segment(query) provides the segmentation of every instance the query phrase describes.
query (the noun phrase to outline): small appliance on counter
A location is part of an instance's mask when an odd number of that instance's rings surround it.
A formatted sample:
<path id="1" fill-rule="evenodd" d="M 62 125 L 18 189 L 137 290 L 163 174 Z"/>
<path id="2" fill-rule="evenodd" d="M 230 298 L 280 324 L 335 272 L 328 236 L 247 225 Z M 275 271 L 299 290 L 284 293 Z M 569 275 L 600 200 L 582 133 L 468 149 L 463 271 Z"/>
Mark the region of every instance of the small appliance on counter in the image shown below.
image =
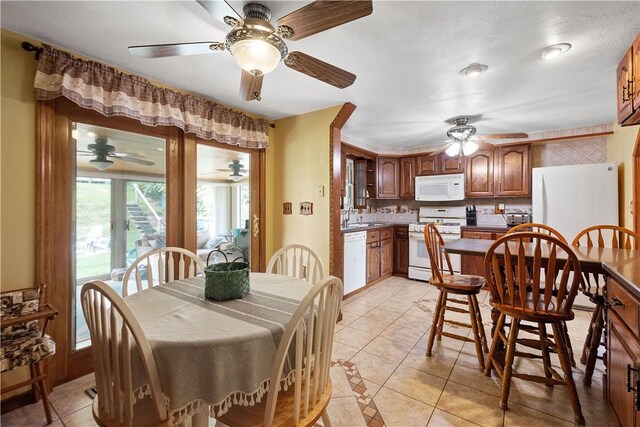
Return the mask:
<path id="1" fill-rule="evenodd" d="M 466 209 L 466 222 L 468 226 L 476 226 L 477 224 L 477 213 L 476 206 L 474 205 L 472 206 L 467 206 Z"/>
<path id="2" fill-rule="evenodd" d="M 507 226 L 511 226 L 510 227 L 531 222 L 531 215 L 528 213 L 512 213 L 506 215 L 506 220 Z"/>

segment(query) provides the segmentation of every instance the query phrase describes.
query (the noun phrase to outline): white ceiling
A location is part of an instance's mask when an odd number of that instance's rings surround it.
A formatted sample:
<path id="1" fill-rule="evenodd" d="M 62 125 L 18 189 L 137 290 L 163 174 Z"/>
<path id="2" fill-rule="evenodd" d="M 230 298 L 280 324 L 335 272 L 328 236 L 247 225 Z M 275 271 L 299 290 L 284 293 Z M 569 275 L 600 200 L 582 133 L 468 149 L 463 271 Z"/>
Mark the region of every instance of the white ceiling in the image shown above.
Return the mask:
<path id="1" fill-rule="evenodd" d="M 344 140 L 357 144 L 390 148 L 441 145 L 448 127 L 446 120 L 458 115 L 483 115 L 474 124 L 480 133 L 521 132 L 531 133 L 614 122 L 616 110 L 615 66 L 640 30 L 640 2 L 479 2 L 375 1 L 372 15 L 296 42 L 288 41 L 289 50 L 299 50 L 357 74 L 355 85 L 342 91 L 281 65 L 264 79 L 262 101 L 243 102 L 238 100 L 240 71 L 229 53 L 157 59 L 136 58 L 127 52 L 128 45 L 204 41 L 222 41 L 229 28 L 209 16 L 195 1 L 153 2 L 121 1 L 105 2 L 83 1 L 1 1 L 2 27 L 188 91 L 204 95 L 226 105 L 276 119 L 350 102 L 358 107 L 343 130 Z M 542 61 L 537 52 L 546 45 L 568 42 L 574 46 L 568 53 L 552 61 Z M 273 11 L 273 21 L 307 3 L 296 1 L 262 1 Z M 474 79 L 459 76 L 459 70 L 475 61 L 489 66 L 488 72 Z M 237 12 L 242 10 L 243 1 L 230 1 Z"/>

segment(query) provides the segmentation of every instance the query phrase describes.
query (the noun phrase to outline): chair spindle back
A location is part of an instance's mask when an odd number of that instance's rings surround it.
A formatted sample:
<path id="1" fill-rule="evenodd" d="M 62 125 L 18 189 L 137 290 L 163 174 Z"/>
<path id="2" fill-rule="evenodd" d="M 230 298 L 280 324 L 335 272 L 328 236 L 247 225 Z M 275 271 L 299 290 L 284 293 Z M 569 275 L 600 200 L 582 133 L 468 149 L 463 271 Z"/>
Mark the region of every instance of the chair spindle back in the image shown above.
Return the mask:
<path id="1" fill-rule="evenodd" d="M 343 282 L 334 276 L 328 276 L 316 284 L 304 298 L 294 313 L 279 343 L 269 388 L 263 425 L 269 426 L 273 423 L 280 383 L 283 378 L 283 368 L 294 345 L 295 347 L 293 360 L 294 392 L 294 403 L 293 412 L 294 424 L 298 425 L 300 418 L 304 418 L 321 398 L 329 379 L 334 330 L 343 294 Z"/>
<path id="2" fill-rule="evenodd" d="M 266 272 L 289 276 L 305 280 L 310 283 L 314 284 L 324 277 L 324 271 L 322 263 L 319 257 L 309 248 L 303 245 L 296 244 L 292 244 L 283 247 L 276 252 L 271 258 L 267 267 Z"/>
<path id="3" fill-rule="evenodd" d="M 492 302 L 508 307 L 512 310 L 527 313 L 569 315 L 580 284 L 580 275 L 581 269 L 577 257 L 568 245 L 557 238 L 546 234 L 530 232 L 519 232 L 505 235 L 497 240 L 488 250 L 484 260 L 486 276 Z"/>
<path id="4" fill-rule="evenodd" d="M 545 234 L 558 238 L 561 241 L 566 244 L 568 243 L 565 237 L 558 231 L 551 227 L 544 224 L 538 223 L 524 223 L 515 226 L 508 230 L 506 234 L 509 234 L 519 232 L 533 232 Z"/>
<path id="5" fill-rule="evenodd" d="M 444 241 L 435 224 L 429 222 L 424 229 L 425 242 L 429 256 L 432 274 L 432 280 L 437 283 L 443 283 L 442 272 L 444 271 L 449 273 L 447 274 L 453 274 L 453 270 L 449 255 L 449 254 L 443 251 Z"/>
<path id="6" fill-rule="evenodd" d="M 134 394 L 132 372 L 132 364 L 137 360 L 131 357 L 136 355 L 135 348 L 139 354 L 150 391 L 153 405 L 159 420 L 163 421 L 168 419 L 167 403 L 161 389 L 156 363 L 149 344 L 139 323 L 121 296 L 107 284 L 101 281 L 92 281 L 84 284 L 81 293 L 81 303 L 90 333 L 100 413 L 109 416 L 109 424 L 132 426 Z"/>

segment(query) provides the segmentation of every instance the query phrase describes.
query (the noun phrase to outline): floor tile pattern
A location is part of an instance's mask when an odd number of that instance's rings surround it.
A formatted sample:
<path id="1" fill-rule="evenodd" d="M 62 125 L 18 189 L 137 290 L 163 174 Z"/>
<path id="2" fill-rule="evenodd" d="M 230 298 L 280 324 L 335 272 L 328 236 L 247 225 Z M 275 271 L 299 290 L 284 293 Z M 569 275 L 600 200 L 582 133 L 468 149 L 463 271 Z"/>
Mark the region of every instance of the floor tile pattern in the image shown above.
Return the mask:
<path id="1" fill-rule="evenodd" d="M 487 377 L 479 370 L 474 345 L 445 337 L 435 342 L 432 357 L 424 357 L 438 290 L 426 283 L 391 277 L 345 300 L 342 307 L 343 318 L 336 327 L 331 368 L 334 390 L 328 412 L 335 427 L 396 426 L 566 426 L 573 425 L 573 414 L 565 388 L 560 386 L 550 387 L 517 379 L 513 379 L 508 411 L 499 409 L 500 383 L 496 376 Z M 92 426 L 91 400 L 83 391 L 94 384 L 93 374 L 57 387 L 51 395 L 51 404 L 54 410 L 54 427 L 69 426 Z M 603 364 L 598 360 L 591 388 L 583 385 L 584 366 L 578 363 L 573 372 L 584 415 L 588 426 L 615 426 L 613 414 L 603 398 Z M 39 402 L 2 415 L 2 427 L 45 425 L 43 405 Z M 575 319 L 568 323 L 569 335 L 576 350 L 581 349 L 590 318 L 590 312 L 575 310 Z M 513 368 L 525 373 L 541 372 L 540 360 L 522 359 L 516 361 Z M 481 292 L 479 299 L 485 330 L 489 336 L 491 318 L 486 292 Z M 471 334 L 467 329 L 445 324 L 444 328 L 460 334 Z M 466 320 L 467 314 L 447 313 L 454 320 Z M 558 367 L 557 357 L 552 355 L 552 363 Z"/>

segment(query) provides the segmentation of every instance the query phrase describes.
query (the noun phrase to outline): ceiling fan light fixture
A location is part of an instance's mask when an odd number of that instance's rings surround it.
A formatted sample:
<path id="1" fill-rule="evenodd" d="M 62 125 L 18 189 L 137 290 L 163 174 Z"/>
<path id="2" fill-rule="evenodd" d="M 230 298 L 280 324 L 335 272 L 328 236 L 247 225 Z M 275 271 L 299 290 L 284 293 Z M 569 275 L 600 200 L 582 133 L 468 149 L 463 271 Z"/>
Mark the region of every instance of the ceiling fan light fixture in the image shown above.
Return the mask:
<path id="1" fill-rule="evenodd" d="M 467 140 L 463 143 L 462 148 L 463 154 L 466 156 L 470 155 L 474 153 L 478 150 L 479 146 L 475 142 Z"/>
<path id="2" fill-rule="evenodd" d="M 244 176 L 242 175 L 238 172 L 233 172 L 233 173 L 229 175 L 229 179 L 235 182 L 238 182 L 243 179 Z"/>
<path id="3" fill-rule="evenodd" d="M 459 74 L 466 77 L 476 77 L 480 74 L 485 72 L 488 70 L 488 66 L 483 64 L 475 63 L 473 63 L 459 71 Z"/>
<path id="4" fill-rule="evenodd" d="M 288 53 L 286 45 L 278 35 L 271 31 L 260 28 L 254 28 L 241 27 L 232 31 L 227 35 L 226 42 L 227 48 L 231 53 L 239 66 L 246 71 L 257 76 L 269 73 L 275 69 L 281 60 L 285 58 Z M 246 21 L 244 25 L 248 25 Z"/>
<path id="5" fill-rule="evenodd" d="M 461 144 L 459 141 L 455 141 L 447 148 L 445 152 L 449 157 L 453 157 L 459 155 L 460 153 Z"/>
<path id="6" fill-rule="evenodd" d="M 96 168 L 102 171 L 103 171 L 109 168 L 115 164 L 112 160 L 106 159 L 106 157 L 102 156 L 98 156 L 96 159 L 90 160 L 90 164 Z"/>
<path id="7" fill-rule="evenodd" d="M 551 45 L 544 48 L 540 52 L 540 57 L 543 59 L 548 60 L 556 58 L 571 49 L 572 45 L 568 43 L 561 43 L 559 44 Z"/>

